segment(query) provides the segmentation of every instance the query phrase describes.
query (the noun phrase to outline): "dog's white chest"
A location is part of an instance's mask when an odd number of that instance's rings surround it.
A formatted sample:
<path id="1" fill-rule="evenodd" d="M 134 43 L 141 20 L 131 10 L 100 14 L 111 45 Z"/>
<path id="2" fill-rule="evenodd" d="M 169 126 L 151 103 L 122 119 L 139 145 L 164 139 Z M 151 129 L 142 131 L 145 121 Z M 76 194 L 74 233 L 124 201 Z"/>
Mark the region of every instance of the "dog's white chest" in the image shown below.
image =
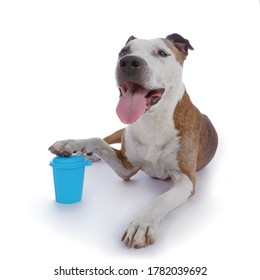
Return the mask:
<path id="1" fill-rule="evenodd" d="M 171 171 L 179 170 L 177 159 L 177 155 L 179 147 L 178 131 L 176 130 L 172 119 L 165 119 L 156 112 L 147 112 L 135 123 L 127 127 L 125 133 L 125 138 L 126 156 L 131 163 L 145 172 L 149 176 L 165 179 L 169 177 Z"/>

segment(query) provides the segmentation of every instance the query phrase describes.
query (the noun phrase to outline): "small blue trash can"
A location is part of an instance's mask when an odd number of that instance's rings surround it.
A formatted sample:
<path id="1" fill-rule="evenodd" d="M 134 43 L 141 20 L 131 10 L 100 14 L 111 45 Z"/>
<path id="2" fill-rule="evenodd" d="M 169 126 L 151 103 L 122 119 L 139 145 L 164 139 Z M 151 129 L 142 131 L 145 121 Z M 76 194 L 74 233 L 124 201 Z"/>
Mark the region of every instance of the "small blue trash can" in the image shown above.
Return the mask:
<path id="1" fill-rule="evenodd" d="M 63 204 L 70 204 L 75 203 L 80 201 L 82 197 L 84 179 L 85 167 L 92 164 L 90 160 L 87 159 L 80 155 L 73 155 L 69 157 L 62 157 L 58 156 L 53 159 L 50 164 L 53 168 L 53 175 L 56 201 Z"/>

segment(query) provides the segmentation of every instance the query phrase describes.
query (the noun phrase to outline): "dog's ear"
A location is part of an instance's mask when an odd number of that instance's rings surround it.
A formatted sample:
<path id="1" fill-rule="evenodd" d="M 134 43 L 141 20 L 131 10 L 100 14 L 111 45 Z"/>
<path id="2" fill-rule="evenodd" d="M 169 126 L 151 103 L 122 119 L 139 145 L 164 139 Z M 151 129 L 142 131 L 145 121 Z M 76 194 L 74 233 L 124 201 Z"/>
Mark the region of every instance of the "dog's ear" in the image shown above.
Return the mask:
<path id="1" fill-rule="evenodd" d="M 129 37 L 125 45 L 126 45 L 131 41 L 137 39 L 137 38 L 132 35 L 132 36 Z"/>
<path id="2" fill-rule="evenodd" d="M 180 35 L 176 33 L 174 33 L 172 34 L 167 36 L 166 39 L 167 39 L 182 53 L 186 56 L 188 55 L 188 49 L 193 50 L 195 49 L 191 46 L 191 45 L 188 40 L 184 38 Z"/>

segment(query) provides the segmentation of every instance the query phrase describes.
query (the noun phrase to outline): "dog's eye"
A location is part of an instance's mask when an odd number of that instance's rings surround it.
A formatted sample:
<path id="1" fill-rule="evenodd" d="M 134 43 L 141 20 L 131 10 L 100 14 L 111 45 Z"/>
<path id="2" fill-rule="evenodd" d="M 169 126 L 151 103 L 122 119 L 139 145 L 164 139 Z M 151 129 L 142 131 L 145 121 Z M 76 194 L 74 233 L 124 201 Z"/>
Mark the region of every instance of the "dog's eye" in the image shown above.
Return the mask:
<path id="1" fill-rule="evenodd" d="M 127 54 L 128 53 L 128 49 L 122 49 L 119 54 L 119 56 L 123 56 Z"/>
<path id="2" fill-rule="evenodd" d="M 158 53 L 159 56 L 164 57 L 166 57 L 170 55 L 163 50 L 159 50 Z"/>

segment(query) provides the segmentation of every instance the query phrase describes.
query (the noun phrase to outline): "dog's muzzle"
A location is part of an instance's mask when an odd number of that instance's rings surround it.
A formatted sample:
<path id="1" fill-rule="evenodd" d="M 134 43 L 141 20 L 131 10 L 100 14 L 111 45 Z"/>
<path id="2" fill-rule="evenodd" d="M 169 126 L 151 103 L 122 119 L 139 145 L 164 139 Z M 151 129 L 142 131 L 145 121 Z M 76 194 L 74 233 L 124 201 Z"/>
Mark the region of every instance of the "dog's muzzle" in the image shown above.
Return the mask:
<path id="1" fill-rule="evenodd" d="M 118 62 L 116 72 L 116 77 L 120 92 L 120 99 L 116 111 L 120 119 L 123 123 L 128 124 L 135 122 L 140 116 L 148 110 L 160 100 L 163 93 L 165 89 L 160 89 L 146 88 L 150 77 L 149 76 L 148 66 L 145 60 L 139 57 L 132 55 L 128 55 L 121 58 Z"/>

